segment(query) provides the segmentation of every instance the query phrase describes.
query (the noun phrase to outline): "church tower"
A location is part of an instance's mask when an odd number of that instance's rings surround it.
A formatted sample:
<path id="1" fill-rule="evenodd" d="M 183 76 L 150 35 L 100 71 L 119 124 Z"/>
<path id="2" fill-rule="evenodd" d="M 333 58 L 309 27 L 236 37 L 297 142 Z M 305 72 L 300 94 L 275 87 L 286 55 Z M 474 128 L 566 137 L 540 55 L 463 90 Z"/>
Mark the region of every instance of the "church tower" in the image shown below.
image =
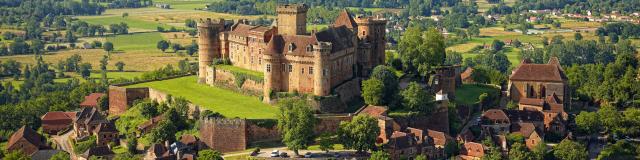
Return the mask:
<path id="1" fill-rule="evenodd" d="M 276 10 L 278 15 L 277 16 L 277 21 L 278 33 L 282 35 L 306 35 L 306 14 L 308 10 L 308 6 L 304 4 L 287 4 L 285 5 L 279 5 Z"/>
<path id="2" fill-rule="evenodd" d="M 198 43 L 199 51 L 198 49 L 199 60 L 199 64 L 198 83 L 206 83 L 207 71 L 208 66 L 212 64 L 214 58 L 221 58 L 219 35 L 223 28 L 225 20 L 221 19 L 217 22 L 213 21 L 209 18 L 205 20 L 201 20 L 197 23 L 199 39 L 198 37 Z"/>

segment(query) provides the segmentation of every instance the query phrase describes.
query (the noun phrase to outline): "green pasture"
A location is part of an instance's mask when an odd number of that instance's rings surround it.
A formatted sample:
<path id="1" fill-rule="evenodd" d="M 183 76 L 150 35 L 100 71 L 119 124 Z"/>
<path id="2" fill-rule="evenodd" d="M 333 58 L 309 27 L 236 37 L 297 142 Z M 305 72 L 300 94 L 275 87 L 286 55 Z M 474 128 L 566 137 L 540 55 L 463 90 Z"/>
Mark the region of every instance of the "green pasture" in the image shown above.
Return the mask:
<path id="1" fill-rule="evenodd" d="M 140 50 L 147 50 L 160 51 L 156 47 L 157 42 L 163 39 L 162 35 L 157 32 L 152 32 L 148 33 L 137 33 L 122 35 L 111 36 L 107 37 L 107 41 L 112 42 L 114 45 L 115 50 L 119 51 Z"/>
<path id="2" fill-rule="evenodd" d="M 86 17 L 81 17 L 81 21 L 82 20 L 90 24 L 94 24 L 101 25 L 107 27 L 111 24 L 118 24 L 122 22 L 126 23 L 130 29 L 136 29 L 149 30 L 153 31 L 157 30 L 157 27 L 163 27 L 167 29 L 171 27 L 170 25 L 137 19 L 133 17 L 126 17 L 124 18 L 120 16 L 88 16 Z"/>
<path id="3" fill-rule="evenodd" d="M 492 86 L 479 84 L 463 84 L 462 86 L 457 88 L 455 92 L 455 101 L 457 104 L 470 105 L 479 102 L 479 96 L 484 93 L 489 93 L 494 92 L 494 94 L 498 94 L 499 90 L 496 88 Z"/>
<path id="4" fill-rule="evenodd" d="M 260 72 L 255 71 L 242 68 L 236 66 L 228 65 L 216 65 L 216 69 L 217 68 L 224 70 L 246 74 L 253 76 L 254 76 L 262 78 L 264 77 L 264 74 Z"/>
<path id="5" fill-rule="evenodd" d="M 183 97 L 195 104 L 201 106 L 201 108 L 221 113 L 223 115 L 230 118 L 236 117 L 252 119 L 269 119 L 274 118 L 278 110 L 277 108 L 261 102 L 257 97 L 248 96 L 228 90 L 224 89 L 197 83 L 196 76 L 188 76 L 174 79 L 144 83 L 128 86 L 132 88 L 137 87 L 150 87 L 174 96 Z"/>

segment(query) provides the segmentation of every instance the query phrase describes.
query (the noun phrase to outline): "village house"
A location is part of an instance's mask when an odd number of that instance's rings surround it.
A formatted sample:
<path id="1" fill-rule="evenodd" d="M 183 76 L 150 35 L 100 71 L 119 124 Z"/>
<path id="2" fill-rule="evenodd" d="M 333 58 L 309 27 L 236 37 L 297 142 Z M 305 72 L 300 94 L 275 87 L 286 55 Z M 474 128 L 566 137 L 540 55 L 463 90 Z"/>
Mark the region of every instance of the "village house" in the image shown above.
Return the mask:
<path id="1" fill-rule="evenodd" d="M 36 152 L 40 150 L 50 148 L 46 144 L 45 139 L 34 130 L 26 126 L 23 126 L 17 131 L 11 135 L 6 146 L 7 151 L 20 151 L 27 155 L 31 155 Z"/>
<path id="2" fill-rule="evenodd" d="M 176 155 L 175 155 L 170 152 L 168 147 L 164 145 L 155 143 L 157 144 L 155 144 L 151 145 L 151 146 L 147 151 L 143 159 L 146 160 L 172 160 L 176 159 Z"/>
<path id="3" fill-rule="evenodd" d="M 560 113 L 564 112 L 564 108 L 567 104 L 569 96 L 569 91 L 567 83 L 568 79 L 563 70 L 558 59 L 556 57 L 552 57 L 547 64 L 534 64 L 528 59 L 523 60 L 521 64 L 513 70 L 508 82 L 508 96 L 513 101 L 517 102 L 521 105 L 521 109 L 528 108 L 533 108 L 537 110 L 548 110 L 552 112 Z"/>
<path id="4" fill-rule="evenodd" d="M 78 156 L 78 160 L 88 160 L 92 157 L 95 157 L 101 159 L 112 159 L 115 154 L 114 152 L 110 150 L 107 146 L 98 146 L 96 147 L 92 147 L 88 149 L 83 153 Z"/>
<path id="5" fill-rule="evenodd" d="M 470 67 L 467 67 L 464 72 L 463 72 L 460 74 L 461 80 L 463 83 L 473 83 L 476 81 L 474 81 L 472 76 L 474 69 Z"/>
<path id="6" fill-rule="evenodd" d="M 489 130 L 493 133 L 499 134 L 508 133 L 511 123 L 509 118 L 503 110 L 497 109 L 489 109 L 482 114 L 481 119 L 481 127 L 483 131 L 485 131 Z"/>
<path id="7" fill-rule="evenodd" d="M 105 146 L 112 142 L 117 143 L 118 141 L 118 131 L 113 123 L 114 122 L 109 122 L 105 123 L 102 123 L 98 125 L 98 126 L 93 132 L 97 139 L 97 143 L 95 143 L 99 146 Z"/>
<path id="8" fill-rule="evenodd" d="M 63 131 L 70 128 L 76 115 L 76 112 L 69 112 L 51 111 L 53 112 L 48 112 L 44 114 L 41 118 L 41 123 L 43 132 L 48 134 L 55 135 L 61 131 Z"/>
<path id="9" fill-rule="evenodd" d="M 512 133 L 517 133 L 521 135 L 525 138 L 525 144 L 529 149 L 533 149 L 538 143 L 542 142 L 543 138 L 544 137 L 543 132 L 539 131 L 532 123 L 517 123 L 513 125 L 512 129 Z"/>
<path id="10" fill-rule="evenodd" d="M 486 149 L 484 145 L 480 143 L 472 142 L 465 142 L 460 150 L 460 154 L 458 157 L 458 159 L 467 160 L 480 160 L 485 155 L 485 151 Z"/>
<path id="11" fill-rule="evenodd" d="M 138 136 L 141 136 L 148 133 L 164 119 L 164 117 L 163 115 L 159 115 L 159 116 L 154 117 L 149 120 L 144 122 L 138 126 L 137 125 L 138 131 Z"/>
<path id="12" fill-rule="evenodd" d="M 78 112 L 76 117 L 74 120 L 73 124 L 75 134 L 77 138 L 83 138 L 87 136 L 90 136 L 95 129 L 102 123 L 107 123 L 107 121 L 99 112 L 97 108 L 91 107 L 85 107 L 79 112 Z"/>
<path id="13" fill-rule="evenodd" d="M 80 103 L 80 107 L 98 107 L 98 102 L 101 97 L 105 95 L 104 93 L 92 93 L 89 95 L 84 97 L 84 101 Z"/>

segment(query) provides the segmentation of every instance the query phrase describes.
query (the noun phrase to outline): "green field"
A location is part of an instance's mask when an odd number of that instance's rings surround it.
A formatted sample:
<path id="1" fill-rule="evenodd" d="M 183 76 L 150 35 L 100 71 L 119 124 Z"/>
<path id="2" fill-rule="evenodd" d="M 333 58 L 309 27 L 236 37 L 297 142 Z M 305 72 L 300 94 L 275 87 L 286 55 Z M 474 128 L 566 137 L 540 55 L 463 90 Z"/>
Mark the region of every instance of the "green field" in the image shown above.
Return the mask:
<path id="1" fill-rule="evenodd" d="M 112 42 L 114 45 L 115 50 L 119 51 L 140 50 L 149 50 L 160 51 L 156 47 L 157 42 L 163 39 L 162 35 L 157 32 L 151 32 L 149 33 L 136 33 L 132 34 L 122 35 L 111 36 L 107 38 L 107 41 Z"/>
<path id="2" fill-rule="evenodd" d="M 165 3 L 170 5 L 171 9 L 183 10 L 187 10 L 202 9 L 206 7 L 206 5 L 214 1 L 194 0 L 159 0 L 157 1 L 153 1 L 156 3 Z"/>
<path id="3" fill-rule="evenodd" d="M 256 97 L 244 95 L 228 90 L 196 83 L 196 76 L 188 76 L 179 78 L 138 84 L 125 87 L 150 87 L 172 95 L 184 97 L 193 103 L 202 107 L 202 109 L 206 109 L 218 112 L 229 118 L 238 117 L 252 119 L 269 119 L 274 118 L 278 110 L 277 108 L 263 103 Z"/>
<path id="4" fill-rule="evenodd" d="M 492 86 L 477 84 L 463 84 L 462 86 L 456 89 L 455 94 L 455 101 L 457 104 L 470 105 L 478 102 L 479 100 L 479 96 L 483 93 L 499 92 L 498 89 Z"/>
<path id="5" fill-rule="evenodd" d="M 81 20 L 91 24 L 95 24 L 102 25 L 106 27 L 111 24 L 118 24 L 122 22 L 126 23 L 130 29 L 140 29 L 156 31 L 158 26 L 159 27 L 170 28 L 171 26 L 164 24 L 153 22 L 136 19 L 132 17 L 129 17 L 123 18 L 120 16 L 94 16 L 90 17 L 82 17 Z"/>

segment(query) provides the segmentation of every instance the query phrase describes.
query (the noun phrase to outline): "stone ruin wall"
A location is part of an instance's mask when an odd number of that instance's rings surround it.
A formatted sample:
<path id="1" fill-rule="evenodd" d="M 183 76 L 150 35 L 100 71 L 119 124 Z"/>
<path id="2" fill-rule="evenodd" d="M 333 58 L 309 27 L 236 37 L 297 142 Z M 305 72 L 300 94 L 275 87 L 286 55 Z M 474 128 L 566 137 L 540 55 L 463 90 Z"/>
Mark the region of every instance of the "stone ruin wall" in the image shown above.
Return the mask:
<path id="1" fill-rule="evenodd" d="M 223 152 L 241 151 L 246 149 L 249 144 L 260 142 L 273 141 L 277 141 L 281 139 L 281 134 L 275 125 L 268 127 L 263 127 L 258 125 L 253 122 L 244 119 L 234 118 L 236 119 L 214 118 L 201 120 L 200 133 L 202 140 L 209 148 Z M 340 122 L 352 120 L 351 114 L 347 114 L 345 115 L 340 115 L 318 116 L 319 124 L 317 124 L 314 132 L 317 134 L 328 132 L 336 132 L 339 126 Z"/>
<path id="2" fill-rule="evenodd" d="M 213 67 L 209 67 L 209 72 L 211 72 L 211 77 L 208 77 L 207 84 L 210 85 L 214 85 L 217 83 L 226 85 L 230 87 L 237 88 L 237 86 L 235 83 L 235 78 L 234 74 L 228 71 L 220 69 L 216 69 Z M 249 79 L 246 79 L 241 87 L 241 89 L 246 90 L 253 92 L 262 94 L 263 88 L 263 82 L 257 82 L 253 80 Z"/>
<path id="3" fill-rule="evenodd" d="M 210 148 L 222 152 L 226 152 L 241 151 L 247 149 L 247 132 L 246 121 L 242 119 L 233 119 L 214 118 L 210 119 L 203 119 L 200 128 L 200 137 L 203 142 Z"/>
<path id="4" fill-rule="evenodd" d="M 140 99 L 147 98 L 149 95 L 149 89 L 147 88 L 128 88 L 117 86 L 110 86 L 109 89 L 109 114 L 116 115 L 120 114 L 125 112 L 128 108 L 135 100 Z"/>

